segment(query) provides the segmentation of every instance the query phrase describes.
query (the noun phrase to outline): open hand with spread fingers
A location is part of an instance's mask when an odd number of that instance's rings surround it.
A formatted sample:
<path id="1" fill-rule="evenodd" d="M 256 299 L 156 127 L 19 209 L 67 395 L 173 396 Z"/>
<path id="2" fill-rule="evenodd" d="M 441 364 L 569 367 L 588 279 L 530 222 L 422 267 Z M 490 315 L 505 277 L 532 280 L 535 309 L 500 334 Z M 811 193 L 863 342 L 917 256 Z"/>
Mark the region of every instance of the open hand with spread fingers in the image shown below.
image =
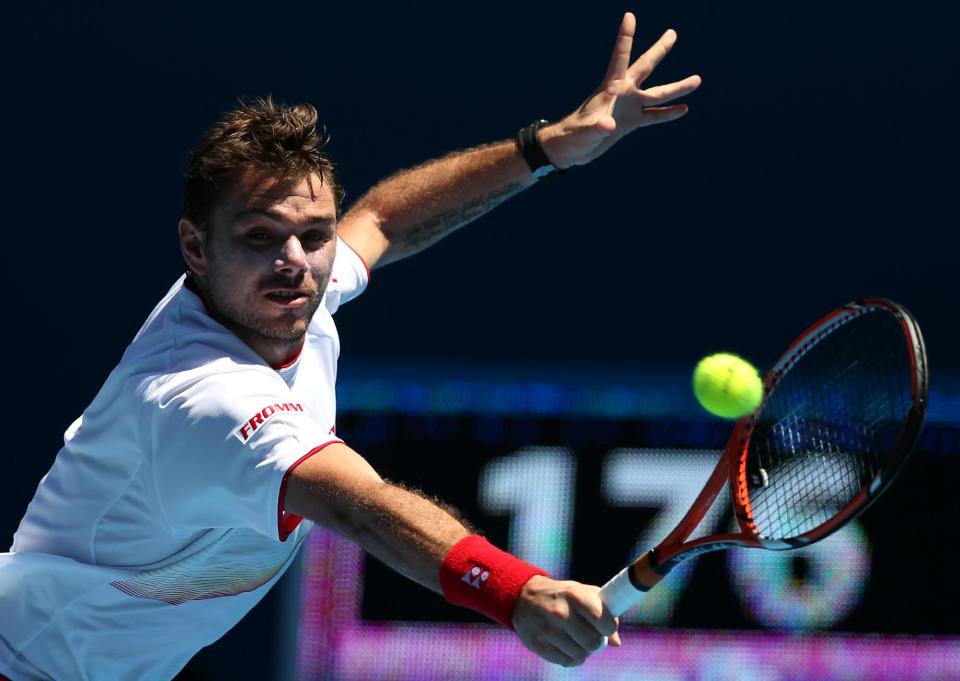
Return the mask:
<path id="1" fill-rule="evenodd" d="M 688 108 L 685 104 L 668 104 L 696 90 L 702 81 L 697 74 L 676 82 L 644 88 L 645 82 L 677 41 L 677 33 L 671 29 L 666 31 L 651 47 L 632 63 L 631 59 L 636 23 L 634 15 L 628 12 L 624 15 L 606 74 L 599 88 L 575 111 L 554 125 L 540 129 L 540 139 L 544 150 L 552 163 L 560 168 L 586 164 L 604 153 L 620 139 L 638 128 L 674 120 L 684 115 Z"/>

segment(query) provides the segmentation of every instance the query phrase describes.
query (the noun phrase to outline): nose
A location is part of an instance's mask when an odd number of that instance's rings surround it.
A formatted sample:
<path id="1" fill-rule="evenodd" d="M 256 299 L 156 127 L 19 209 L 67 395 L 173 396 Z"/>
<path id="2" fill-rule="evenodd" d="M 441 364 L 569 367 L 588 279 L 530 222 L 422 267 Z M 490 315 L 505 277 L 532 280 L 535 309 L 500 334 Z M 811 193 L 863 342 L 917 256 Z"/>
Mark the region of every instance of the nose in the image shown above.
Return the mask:
<path id="1" fill-rule="evenodd" d="M 305 271 L 307 263 L 306 258 L 306 254 L 298 237 L 292 234 L 283 244 L 281 248 L 280 255 L 274 262 L 275 271 L 288 276 L 297 275 Z"/>

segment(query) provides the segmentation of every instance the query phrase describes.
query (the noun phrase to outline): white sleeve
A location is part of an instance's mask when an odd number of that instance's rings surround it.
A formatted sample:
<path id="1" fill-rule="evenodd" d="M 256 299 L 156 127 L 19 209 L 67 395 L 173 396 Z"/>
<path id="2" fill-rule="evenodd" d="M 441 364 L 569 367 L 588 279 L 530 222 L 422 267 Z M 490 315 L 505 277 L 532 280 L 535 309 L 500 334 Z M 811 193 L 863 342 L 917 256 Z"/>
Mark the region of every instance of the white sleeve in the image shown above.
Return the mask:
<path id="1" fill-rule="evenodd" d="M 370 278 L 370 272 L 365 262 L 359 254 L 346 242 L 341 237 L 337 236 L 337 249 L 330 280 L 324 298 L 324 304 L 330 314 L 334 314 L 341 304 L 348 302 L 358 296 L 365 290 Z"/>
<path id="2" fill-rule="evenodd" d="M 163 388 L 158 398 L 147 403 L 141 436 L 152 465 L 157 501 L 172 529 L 180 530 L 249 527 L 263 534 L 285 540 L 291 518 L 284 515 L 282 493 L 288 471 L 338 438 L 323 431 L 303 404 L 293 396 L 282 379 L 251 369 L 209 375 L 174 387 Z"/>

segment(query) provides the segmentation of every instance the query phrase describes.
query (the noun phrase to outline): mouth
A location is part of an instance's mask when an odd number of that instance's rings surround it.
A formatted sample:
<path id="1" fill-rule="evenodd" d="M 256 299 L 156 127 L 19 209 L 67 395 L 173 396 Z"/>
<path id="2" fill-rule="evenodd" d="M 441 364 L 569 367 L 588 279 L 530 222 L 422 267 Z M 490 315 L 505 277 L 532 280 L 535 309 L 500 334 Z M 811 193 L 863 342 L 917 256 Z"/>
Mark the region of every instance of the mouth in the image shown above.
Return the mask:
<path id="1" fill-rule="evenodd" d="M 271 302 L 284 308 L 298 308 L 307 305 L 311 298 L 311 294 L 305 291 L 293 289 L 277 289 L 265 292 L 264 296 Z"/>

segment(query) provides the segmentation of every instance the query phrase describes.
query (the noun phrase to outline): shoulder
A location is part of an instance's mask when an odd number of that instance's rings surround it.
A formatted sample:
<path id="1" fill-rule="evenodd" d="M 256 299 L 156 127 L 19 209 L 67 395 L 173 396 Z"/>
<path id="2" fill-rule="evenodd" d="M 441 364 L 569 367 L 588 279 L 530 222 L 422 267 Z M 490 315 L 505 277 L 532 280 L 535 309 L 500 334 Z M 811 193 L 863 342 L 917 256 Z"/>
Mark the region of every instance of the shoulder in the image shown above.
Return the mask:
<path id="1" fill-rule="evenodd" d="M 210 457 L 214 451 L 232 451 L 244 445 L 273 447 L 279 440 L 298 439 L 300 434 L 315 435 L 316 418 L 311 405 L 292 393 L 288 385 L 271 369 L 238 364 L 227 357 L 200 367 L 166 374 L 146 397 L 141 422 L 141 442 L 152 452 L 164 451 L 167 458 L 181 450 L 193 452 L 201 456 Z"/>
<path id="2" fill-rule="evenodd" d="M 370 278 L 370 271 L 364 259 L 338 234 L 337 241 L 337 252 L 330 280 L 324 295 L 324 306 L 331 314 L 335 313 L 341 304 L 348 302 L 362 293 L 368 285 Z"/>
<path id="3" fill-rule="evenodd" d="M 183 285 L 182 277 L 154 310 L 126 350 L 114 373 L 125 380 L 132 381 L 136 389 L 150 399 L 158 399 L 181 392 L 200 389 L 205 392 L 235 394 L 245 391 L 281 390 L 287 385 L 254 351 L 233 333 L 208 315 L 201 300 Z"/>
<path id="4" fill-rule="evenodd" d="M 248 362 L 224 355 L 204 357 L 205 353 L 203 348 L 194 347 L 189 358 L 202 360 L 194 363 L 182 357 L 175 357 L 168 371 L 154 377 L 150 392 L 144 396 L 161 409 L 174 406 L 187 408 L 196 415 L 213 415 L 219 413 L 235 413 L 238 409 L 245 410 L 253 403 L 266 399 L 289 398 L 290 388 L 277 373 L 265 365 Z"/>

